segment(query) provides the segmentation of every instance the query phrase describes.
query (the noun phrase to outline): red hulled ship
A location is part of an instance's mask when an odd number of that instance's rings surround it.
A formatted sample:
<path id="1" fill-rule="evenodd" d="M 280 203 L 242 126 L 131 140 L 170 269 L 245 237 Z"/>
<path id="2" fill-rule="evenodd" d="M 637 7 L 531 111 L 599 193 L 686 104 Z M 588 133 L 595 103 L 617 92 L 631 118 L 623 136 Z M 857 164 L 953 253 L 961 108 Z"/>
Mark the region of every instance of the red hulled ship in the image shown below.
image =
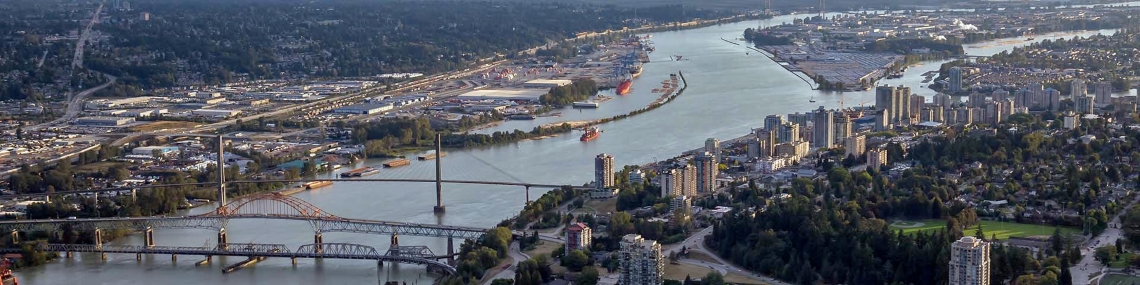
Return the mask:
<path id="1" fill-rule="evenodd" d="M 598 128 L 594 127 L 589 127 L 591 128 L 587 128 L 585 133 L 581 136 L 580 140 L 583 142 L 587 142 L 591 140 L 596 139 L 600 134 L 600 132 Z"/>
<path id="2" fill-rule="evenodd" d="M 616 93 L 619 95 L 624 95 L 628 94 L 631 90 L 632 82 L 630 79 L 625 79 L 619 83 L 616 89 Z"/>

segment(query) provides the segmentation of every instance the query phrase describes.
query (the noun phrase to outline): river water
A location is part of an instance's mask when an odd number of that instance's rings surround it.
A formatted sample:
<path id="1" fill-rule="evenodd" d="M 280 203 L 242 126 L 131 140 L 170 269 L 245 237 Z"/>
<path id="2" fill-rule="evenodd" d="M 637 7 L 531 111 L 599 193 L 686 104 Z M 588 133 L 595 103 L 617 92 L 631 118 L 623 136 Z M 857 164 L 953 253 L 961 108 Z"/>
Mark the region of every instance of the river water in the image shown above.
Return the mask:
<path id="1" fill-rule="evenodd" d="M 560 184 L 581 184 L 592 180 L 592 158 L 599 153 L 614 154 L 617 165 L 640 164 L 668 158 L 703 145 L 706 138 L 730 139 L 746 134 L 768 115 L 808 111 L 819 106 L 837 108 L 841 99 L 848 107 L 875 100 L 873 91 L 836 93 L 811 90 L 810 85 L 754 51 L 748 56 L 746 46 L 726 43 L 722 38 L 738 42 L 745 28 L 791 22 L 795 16 L 782 16 L 775 19 L 734 23 L 691 30 L 655 33 L 652 38 L 656 49 L 640 77 L 635 80 L 632 94 L 617 97 L 593 110 L 562 109 L 563 116 L 505 123 L 485 131 L 522 129 L 527 130 L 543 123 L 604 118 L 642 108 L 660 96 L 649 91 L 680 69 L 690 85 L 684 94 L 663 107 L 635 117 L 598 126 L 604 131 L 600 138 L 583 144 L 575 134 L 477 149 L 453 150 L 442 160 L 444 178 Z M 15 274 L 27 284 L 368 284 L 386 280 L 430 283 L 432 279 L 420 265 L 390 265 L 378 270 L 374 261 L 302 260 L 295 266 L 285 259 L 272 259 L 229 274 L 221 274 L 220 268 L 245 258 L 215 258 L 211 265 L 195 267 L 198 256 L 181 256 L 177 262 L 163 255 L 145 257 L 139 262 L 131 254 L 111 254 L 105 262 L 96 254 L 78 254 L 74 259 L 62 259 L 41 267 L 22 269 Z M 333 186 L 294 195 L 331 213 L 344 217 L 408 222 L 489 227 L 519 212 L 524 203 L 523 187 L 465 185 L 444 185 L 445 216 L 433 215 L 434 185 L 429 183 L 356 183 L 338 182 Z M 306 222 L 247 220 L 234 220 L 227 229 L 231 243 L 281 243 L 293 248 L 313 241 L 312 231 Z M 158 229 L 155 233 L 157 245 L 180 246 L 214 245 L 216 233 L 209 230 Z M 434 162 L 413 161 L 411 165 L 395 169 L 386 169 L 372 177 L 411 178 L 433 178 Z M 916 93 L 930 97 L 934 92 L 920 87 L 923 72 L 937 69 L 941 62 L 928 62 L 910 69 L 904 78 L 885 80 L 880 83 L 909 85 Z M 385 251 L 389 243 L 389 236 L 337 233 L 324 233 L 324 241 L 366 244 Z M 1030 43 L 1021 38 L 967 46 L 968 54 L 986 55 Z M 438 254 L 446 251 L 445 239 L 401 236 L 401 245 L 427 245 Z M 114 244 L 142 245 L 142 236 L 135 235 L 117 240 Z M 188 211 L 186 215 L 208 212 L 212 205 Z M 547 189 L 532 189 L 531 197 L 536 198 Z M 357 166 L 376 165 L 383 161 L 369 160 Z M 683 55 L 682 61 L 672 61 L 669 55 Z M 1036 35 L 1038 42 L 1053 35 Z M 1096 31 L 1077 34 L 1089 36 Z"/>

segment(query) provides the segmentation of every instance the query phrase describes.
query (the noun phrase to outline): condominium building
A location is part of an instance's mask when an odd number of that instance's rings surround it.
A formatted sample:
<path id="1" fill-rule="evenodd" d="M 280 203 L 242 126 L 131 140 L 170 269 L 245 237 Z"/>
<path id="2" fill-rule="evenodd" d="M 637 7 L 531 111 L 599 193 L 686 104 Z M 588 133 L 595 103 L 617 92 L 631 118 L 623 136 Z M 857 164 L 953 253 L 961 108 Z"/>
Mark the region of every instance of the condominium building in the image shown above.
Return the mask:
<path id="1" fill-rule="evenodd" d="M 565 249 L 566 253 L 576 250 L 588 251 L 592 242 L 592 229 L 583 223 L 575 223 L 566 227 L 566 239 Z"/>
<path id="2" fill-rule="evenodd" d="M 614 159 L 612 155 L 601 153 L 595 159 L 595 186 L 600 189 L 609 188 L 614 186 L 614 174 L 613 176 Z"/>
<path id="3" fill-rule="evenodd" d="M 816 148 L 831 148 L 834 144 L 835 131 L 834 130 L 834 117 L 832 112 L 827 110 L 821 105 L 817 110 L 813 112 L 813 133 L 811 147 Z"/>
<path id="4" fill-rule="evenodd" d="M 990 258 L 989 243 L 970 236 L 966 236 L 953 243 L 951 251 L 951 259 L 949 265 L 949 285 L 990 285 Z"/>
<path id="5" fill-rule="evenodd" d="M 948 73 L 949 77 L 948 82 L 947 91 L 952 92 L 958 92 L 962 90 L 962 70 L 959 66 L 950 68 Z"/>
<path id="6" fill-rule="evenodd" d="M 619 263 L 621 270 L 619 284 L 626 285 L 659 285 L 663 284 L 664 259 L 661 252 L 661 246 L 656 242 L 652 240 L 647 240 L 636 234 L 624 235 L 620 244 L 620 258 Z"/>
<path id="7" fill-rule="evenodd" d="M 1071 82 L 1070 89 L 1070 96 L 1074 98 L 1081 96 L 1084 96 L 1088 94 L 1087 83 L 1085 80 L 1079 79 L 1075 79 Z"/>
<path id="8" fill-rule="evenodd" d="M 845 140 L 845 156 L 853 156 L 857 158 L 863 154 L 866 150 L 866 135 L 857 135 L 849 137 Z"/>
<path id="9" fill-rule="evenodd" d="M 683 179 L 681 170 L 677 169 L 667 169 L 658 174 L 658 178 L 661 190 L 661 197 L 678 196 L 683 196 Z"/>
<path id="10" fill-rule="evenodd" d="M 711 193 L 716 190 L 716 179 L 719 173 L 718 165 L 715 154 L 708 152 L 703 152 L 695 156 L 694 161 L 697 176 L 696 181 L 696 193 Z"/>
<path id="11" fill-rule="evenodd" d="M 1110 82 L 1102 81 L 1094 84 L 1095 98 L 1095 105 L 1098 107 L 1102 107 L 1110 105 L 1112 102 L 1111 94 L 1113 91 L 1113 87 Z"/>
<path id="12" fill-rule="evenodd" d="M 887 152 L 885 149 L 879 148 L 875 148 L 867 151 L 867 167 L 870 169 L 879 169 L 883 165 L 888 164 Z"/>
<path id="13" fill-rule="evenodd" d="M 762 127 L 766 130 L 775 130 L 779 127 L 785 122 L 782 116 L 773 114 L 767 116 L 764 121 L 764 126 Z"/>

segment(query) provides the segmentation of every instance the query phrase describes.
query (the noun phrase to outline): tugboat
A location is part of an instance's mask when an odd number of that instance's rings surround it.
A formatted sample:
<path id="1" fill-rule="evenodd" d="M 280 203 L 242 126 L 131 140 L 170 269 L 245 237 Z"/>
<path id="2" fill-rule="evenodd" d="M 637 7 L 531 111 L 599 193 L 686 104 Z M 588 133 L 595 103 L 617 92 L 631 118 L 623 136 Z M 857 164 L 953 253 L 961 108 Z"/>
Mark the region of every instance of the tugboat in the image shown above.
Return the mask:
<path id="1" fill-rule="evenodd" d="M 580 137 L 580 141 L 585 142 L 595 139 L 600 135 L 600 130 L 596 127 L 589 127 L 591 128 L 587 128 L 585 133 Z"/>

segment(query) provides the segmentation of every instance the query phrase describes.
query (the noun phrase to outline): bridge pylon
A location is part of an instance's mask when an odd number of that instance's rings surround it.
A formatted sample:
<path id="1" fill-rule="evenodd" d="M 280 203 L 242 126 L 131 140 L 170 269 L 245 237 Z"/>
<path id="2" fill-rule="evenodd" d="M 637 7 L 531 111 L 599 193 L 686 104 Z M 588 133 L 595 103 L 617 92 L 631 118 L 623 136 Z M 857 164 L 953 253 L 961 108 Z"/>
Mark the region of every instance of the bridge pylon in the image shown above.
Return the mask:
<path id="1" fill-rule="evenodd" d="M 20 238 L 19 231 L 15 230 L 12 230 L 10 234 L 10 239 L 13 245 L 18 245 L 20 242 Z"/>
<path id="2" fill-rule="evenodd" d="M 435 152 L 436 156 L 435 159 L 436 181 L 436 205 L 433 209 L 436 214 L 442 214 L 446 212 L 445 207 L 442 201 L 442 172 L 441 161 L 443 157 L 442 152 L 442 134 L 437 133 L 435 148 Z"/>

